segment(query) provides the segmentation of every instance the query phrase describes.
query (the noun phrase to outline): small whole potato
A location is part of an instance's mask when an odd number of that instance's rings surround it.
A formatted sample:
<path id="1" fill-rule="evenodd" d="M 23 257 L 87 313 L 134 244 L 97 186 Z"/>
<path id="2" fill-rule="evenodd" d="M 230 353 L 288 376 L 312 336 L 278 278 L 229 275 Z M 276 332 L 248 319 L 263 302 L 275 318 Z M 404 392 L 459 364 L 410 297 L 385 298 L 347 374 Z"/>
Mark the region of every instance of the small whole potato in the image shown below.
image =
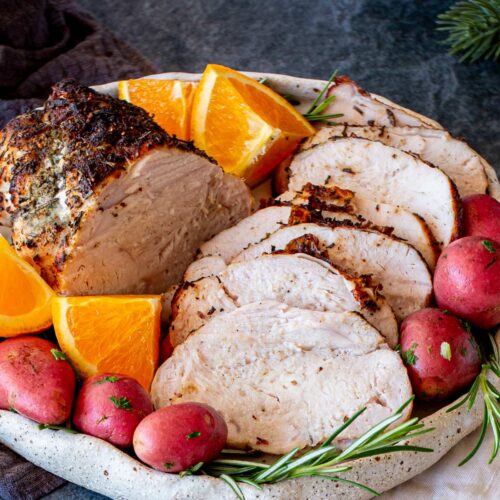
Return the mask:
<path id="1" fill-rule="evenodd" d="M 0 409 L 12 409 L 25 416 L 39 423 L 54 425 L 62 424 L 70 417 L 75 390 L 76 380 L 74 372 L 70 364 L 66 361 L 65 356 L 56 345 L 44 339 L 33 336 L 23 336 L 8 339 L 0 343 Z"/>
<path id="2" fill-rule="evenodd" d="M 480 328 L 492 328 L 500 322 L 500 243 L 480 236 L 470 236 L 457 240 L 446 247 L 440 256 L 437 263 L 434 276 L 434 291 L 436 300 L 440 308 L 448 310 Z"/>
<path id="3" fill-rule="evenodd" d="M 85 381 L 76 399 L 73 421 L 76 428 L 85 433 L 105 440 L 119 447 L 124 448 L 131 446 L 134 432 L 141 420 L 153 411 L 153 406 L 148 394 L 137 380 L 124 375 L 107 373 L 93 376 Z"/>
<path id="4" fill-rule="evenodd" d="M 463 230 L 464 236 L 469 236 L 476 235 L 491 239 L 500 243 L 500 203 L 493 197 L 483 194 L 477 194 L 466 197 L 462 200 L 463 216 Z"/>
<path id="5" fill-rule="evenodd" d="M 455 316 L 434 308 L 427 308 L 411 314 L 403 322 L 401 328 L 401 353 L 409 374 L 414 392 L 420 399 L 429 400 L 440 400 L 448 398 L 470 385 L 480 371 L 481 365 L 481 358 L 479 349 L 472 335 Z"/>
<path id="6" fill-rule="evenodd" d="M 136 429 L 133 442 L 135 454 L 145 463 L 158 470 L 172 473 L 182 471 L 200 462 L 208 462 L 217 456 L 224 447 L 227 439 L 228 430 L 225 421 L 217 411 L 208 405 L 196 403 L 182 403 L 162 408 L 154 412 L 143 420 Z"/>

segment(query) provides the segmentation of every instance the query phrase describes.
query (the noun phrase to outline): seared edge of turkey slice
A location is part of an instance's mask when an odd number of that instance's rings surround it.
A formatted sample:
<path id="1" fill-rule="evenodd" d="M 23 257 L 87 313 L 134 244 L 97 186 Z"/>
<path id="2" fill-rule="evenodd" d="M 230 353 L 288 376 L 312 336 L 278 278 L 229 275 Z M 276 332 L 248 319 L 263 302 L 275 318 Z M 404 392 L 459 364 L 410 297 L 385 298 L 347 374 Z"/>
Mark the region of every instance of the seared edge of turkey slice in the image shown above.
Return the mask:
<path id="1" fill-rule="evenodd" d="M 367 410 L 334 443 L 342 447 L 391 414 L 411 396 L 411 388 L 406 371 L 398 354 L 387 347 L 376 330 L 355 313 L 333 313 L 303 310 L 272 302 L 248 304 L 232 312 L 219 314 L 188 338 L 158 370 L 152 385 L 152 399 L 157 408 L 181 402 L 194 401 L 208 403 L 222 414 L 229 427 L 228 446 L 240 448 L 251 448 L 275 454 L 285 453 L 295 446 L 302 448 L 319 444 L 359 409 L 366 406 Z M 407 419 L 411 411 L 408 407 L 403 418 Z"/>
<path id="2" fill-rule="evenodd" d="M 290 255 L 263 255 L 255 259 L 228 265 L 225 270 L 216 275 L 202 278 L 195 282 L 184 282 L 179 288 L 172 302 L 172 315 L 170 327 L 170 338 L 174 346 L 180 344 L 191 334 L 212 318 L 222 312 L 228 312 L 246 304 L 267 300 L 272 300 L 307 309 L 333 312 L 358 311 L 386 337 L 389 344 L 396 345 L 398 337 L 397 323 L 394 313 L 383 297 L 370 286 L 365 278 L 355 278 L 325 261 L 299 253 Z"/>
<path id="3" fill-rule="evenodd" d="M 332 137 L 359 137 L 371 140 L 377 140 L 396 148 L 419 155 L 422 159 L 443 170 L 455 183 L 462 197 L 472 194 L 478 194 L 486 193 L 488 189 L 488 181 L 482 159 L 465 141 L 452 137 L 447 131 L 420 127 L 380 127 L 339 125 L 339 126 L 324 127 L 313 136 L 304 142 L 301 149 L 307 149 L 312 146 L 326 141 Z"/>
<path id="4" fill-rule="evenodd" d="M 361 196 L 379 202 L 399 206 L 424 218 L 440 245 L 446 245 L 458 236 L 460 220 L 460 204 L 458 192 L 453 182 L 443 171 L 425 162 L 416 156 L 376 141 L 359 138 L 332 138 L 325 142 L 317 145 L 295 155 L 290 166 L 290 190 L 299 191 L 307 183 L 318 185 L 333 185 L 354 191 Z"/>
<path id="5" fill-rule="evenodd" d="M 407 211 L 401 207 L 373 201 L 367 198 L 363 198 L 352 191 L 342 190 L 335 186 L 327 187 L 307 184 L 298 192 L 287 191 L 280 196 L 278 200 L 295 205 L 301 205 L 311 209 L 318 205 L 324 218 L 340 222 L 350 223 L 358 227 L 377 230 L 383 233 L 395 236 L 410 244 L 422 254 L 430 268 L 433 269 L 439 255 L 439 246 L 427 224 L 421 216 Z M 329 212 L 335 207 L 336 212 Z M 341 206 L 336 210 L 337 205 Z"/>
<path id="6" fill-rule="evenodd" d="M 297 241 L 300 245 L 303 236 L 312 235 L 316 239 L 320 251 L 338 268 L 343 269 L 351 275 L 360 277 L 364 275 L 370 276 L 374 285 L 381 285 L 381 291 L 400 322 L 410 314 L 429 305 L 432 295 L 432 277 L 428 267 L 421 255 L 411 246 L 393 237 L 373 231 L 348 226 L 326 227 L 311 223 L 305 223 L 280 229 L 258 244 L 252 246 L 240 253 L 232 262 L 241 262 L 257 258 L 263 254 L 287 249 L 292 241 Z"/>

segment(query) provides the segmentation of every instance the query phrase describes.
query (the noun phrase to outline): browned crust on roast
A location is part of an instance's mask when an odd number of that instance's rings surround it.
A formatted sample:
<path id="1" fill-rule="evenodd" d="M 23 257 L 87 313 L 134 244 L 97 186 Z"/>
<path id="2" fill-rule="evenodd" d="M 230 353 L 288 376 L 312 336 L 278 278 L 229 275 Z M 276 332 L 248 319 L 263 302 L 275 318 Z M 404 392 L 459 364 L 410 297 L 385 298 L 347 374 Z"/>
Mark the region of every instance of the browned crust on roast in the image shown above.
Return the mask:
<path id="1" fill-rule="evenodd" d="M 17 250 L 37 267 L 51 286 L 58 288 L 57 277 L 67 261 L 67 250 L 85 217 L 96 194 L 111 180 L 122 175 L 137 160 L 157 147 L 171 148 L 200 155 L 214 162 L 190 142 L 181 141 L 162 130 L 144 110 L 129 103 L 94 91 L 71 80 L 65 80 L 55 85 L 42 110 L 36 110 L 11 120 L 6 126 L 0 138 L 0 179 L 10 184 L 14 224 L 13 241 Z M 65 191 L 66 212 L 63 221 L 56 209 L 56 194 Z M 35 221 L 39 222 L 36 228 L 25 229 Z M 58 157 L 63 161 L 58 166 Z"/>

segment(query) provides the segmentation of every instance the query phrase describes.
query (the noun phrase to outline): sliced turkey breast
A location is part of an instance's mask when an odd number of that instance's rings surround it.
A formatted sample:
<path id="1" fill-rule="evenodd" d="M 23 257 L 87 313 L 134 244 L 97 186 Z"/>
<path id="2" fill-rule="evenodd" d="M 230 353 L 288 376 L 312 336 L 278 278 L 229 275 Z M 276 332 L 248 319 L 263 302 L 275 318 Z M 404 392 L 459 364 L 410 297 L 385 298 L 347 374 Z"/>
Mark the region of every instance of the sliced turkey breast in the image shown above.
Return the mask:
<path id="1" fill-rule="evenodd" d="M 287 224 L 291 210 L 289 206 L 272 206 L 258 210 L 232 227 L 223 231 L 205 243 L 201 245 L 198 253 L 199 257 L 214 256 L 219 256 L 227 263 L 244 248 L 250 245 L 258 242 L 281 227 Z"/>
<path id="2" fill-rule="evenodd" d="M 433 120 L 398 105 L 382 97 L 371 94 L 360 88 L 356 83 L 344 75 L 335 79 L 328 92 L 328 96 L 334 95 L 335 99 L 323 112 L 327 114 L 343 114 L 334 121 L 351 125 L 399 126 L 424 127 L 436 129 L 442 129 L 441 125 Z"/>
<path id="3" fill-rule="evenodd" d="M 9 198 L 3 197 L 0 212 L 11 215 L 13 223 L 13 243 L 20 254 L 34 264 L 52 287 L 60 293 L 73 295 L 143 293 L 160 293 L 179 280 L 200 244 L 250 213 L 251 195 L 242 180 L 224 173 L 221 168 L 191 144 L 168 136 L 142 109 L 79 85 L 71 80 L 56 85 L 43 109 L 10 121 L 3 133 L 0 149 L 0 169 L 3 191 L 8 186 Z"/>
<path id="4" fill-rule="evenodd" d="M 345 198 L 339 200 L 339 189 L 335 186 L 329 188 L 307 184 L 299 193 L 288 191 L 282 194 L 278 199 L 285 202 L 308 207 L 318 205 L 318 199 L 320 202 L 323 216 L 341 222 L 351 218 L 351 222 L 377 226 L 382 227 L 382 232 L 387 233 L 387 228 L 392 228 L 391 234 L 406 241 L 420 252 L 432 270 L 437 260 L 439 252 L 439 247 L 428 226 L 422 217 L 406 210 L 401 207 L 373 201 L 348 190 L 340 190 L 346 193 L 351 193 Z M 332 208 L 340 204 L 346 212 L 331 212 Z"/>
<path id="5" fill-rule="evenodd" d="M 390 345 L 396 345 L 398 336 L 397 324 L 393 311 L 383 298 L 368 286 L 365 279 L 355 278 L 325 262 L 307 255 L 294 254 L 292 255 L 264 255 L 252 260 L 231 264 L 216 275 L 203 278 L 195 282 L 185 282 L 179 289 L 172 303 L 172 320 L 170 328 L 170 339 L 174 346 L 180 344 L 191 334 L 216 315 L 225 311 L 230 311 L 247 304 L 268 300 L 272 300 L 311 310 L 337 312 L 358 311 L 384 335 Z"/>
<path id="6" fill-rule="evenodd" d="M 456 187 L 446 174 L 415 156 L 379 142 L 358 138 L 332 138 L 326 142 L 301 152 L 294 157 L 290 167 L 290 190 L 299 191 L 307 183 L 318 185 L 333 185 L 352 190 L 364 198 L 379 202 L 401 207 L 422 217 L 429 226 L 440 245 L 446 245 L 458 236 L 459 228 L 459 197 Z"/>
<path id="7" fill-rule="evenodd" d="M 432 295 L 432 276 L 424 260 L 413 247 L 393 237 L 373 231 L 348 226 L 328 227 L 307 223 L 282 228 L 261 242 L 250 247 L 239 254 L 232 262 L 242 262 L 257 258 L 263 254 L 285 249 L 290 242 L 305 235 L 311 235 L 318 239 L 319 249 L 334 264 L 354 276 L 370 275 L 374 285 L 381 285 L 381 290 L 400 322 L 410 314 L 429 305 Z"/>
<path id="8" fill-rule="evenodd" d="M 383 143 L 401 150 L 417 154 L 424 160 L 443 170 L 456 184 L 461 197 L 479 193 L 486 193 L 488 189 L 488 181 L 483 164 L 483 159 L 469 146 L 463 141 L 452 137 L 447 131 L 420 127 L 380 127 L 358 126 L 334 126 L 323 128 L 304 143 L 303 149 L 307 149 L 312 146 L 326 141 L 332 137 L 359 137 L 371 140 L 377 140 Z"/>
<path id="9" fill-rule="evenodd" d="M 357 314 L 308 311 L 270 302 L 245 305 L 232 312 L 219 314 L 188 338 L 158 370 L 152 385 L 152 399 L 157 408 L 177 403 L 193 401 L 209 404 L 221 413 L 228 426 L 228 447 L 250 448 L 281 455 L 294 447 L 316 446 L 363 406 L 368 408 L 334 443 L 342 447 L 397 410 L 411 396 L 411 388 L 406 371 L 398 354 L 386 346 L 377 331 Z M 411 414 L 407 409 L 404 419 Z"/>

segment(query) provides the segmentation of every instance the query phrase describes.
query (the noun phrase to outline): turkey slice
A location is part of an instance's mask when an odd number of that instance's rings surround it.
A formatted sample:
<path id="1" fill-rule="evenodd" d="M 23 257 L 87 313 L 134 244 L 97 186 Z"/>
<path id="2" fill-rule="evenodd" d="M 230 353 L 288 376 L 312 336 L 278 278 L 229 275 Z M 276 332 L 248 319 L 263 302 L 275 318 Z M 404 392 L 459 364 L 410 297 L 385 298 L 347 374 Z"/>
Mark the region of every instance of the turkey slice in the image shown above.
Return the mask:
<path id="1" fill-rule="evenodd" d="M 215 276 L 204 277 L 195 282 L 185 282 L 179 289 L 172 303 L 172 320 L 169 334 L 173 346 L 180 344 L 191 334 L 216 315 L 236 309 L 244 305 L 265 300 L 272 300 L 309 310 L 337 312 L 356 311 L 361 314 L 384 335 L 390 345 L 395 345 L 398 339 L 397 324 L 393 311 L 382 296 L 378 294 L 362 279 L 354 278 L 323 261 L 308 255 L 298 254 L 284 255 L 264 255 L 252 260 L 231 264 Z"/>
<path id="2" fill-rule="evenodd" d="M 219 314 L 188 338 L 157 371 L 152 387 L 152 399 L 157 408 L 177 403 L 194 401 L 209 404 L 221 413 L 228 425 L 228 446 L 234 448 L 251 448 L 280 455 L 295 447 L 302 448 L 319 444 L 363 406 L 367 410 L 333 442 L 340 447 L 357 438 L 380 421 L 394 413 L 411 395 L 411 388 L 406 371 L 398 354 L 387 347 L 376 330 L 358 315 L 352 312 L 340 313 L 309 311 L 271 302 L 245 305 L 232 312 Z M 407 409 L 403 418 L 408 418 L 411 409 Z"/>
<path id="3" fill-rule="evenodd" d="M 459 228 L 459 199 L 456 187 L 446 174 L 415 156 L 379 142 L 358 138 L 332 138 L 326 142 L 301 152 L 294 157 L 290 166 L 290 177 L 289 190 L 298 191 L 308 183 L 319 185 L 333 185 L 352 190 L 362 197 L 378 202 L 401 207 L 422 217 L 428 225 L 440 245 L 446 245 L 458 236 Z"/>
<path id="4" fill-rule="evenodd" d="M 455 183 L 461 196 L 462 197 L 473 194 L 484 193 L 488 192 L 488 181 L 483 164 L 484 160 L 464 141 L 454 138 L 446 131 L 421 127 L 381 127 L 359 126 L 333 126 L 323 128 L 304 143 L 303 149 L 307 149 L 316 144 L 322 143 L 333 137 L 359 137 L 371 140 L 377 140 L 387 145 L 409 152 L 417 154 L 424 160 L 443 170 Z"/>
<path id="5" fill-rule="evenodd" d="M 381 291 L 394 312 L 398 320 L 402 320 L 412 313 L 428 306 L 432 296 L 432 277 L 428 267 L 418 252 L 409 245 L 390 236 L 373 231 L 348 226 L 328 227 L 307 223 L 282 228 L 261 242 L 246 249 L 235 258 L 233 262 L 242 262 L 257 258 L 262 254 L 285 249 L 290 242 L 306 235 L 312 235 L 317 239 L 319 250 L 323 252 L 333 264 L 355 276 L 370 275 L 374 285 L 382 285 Z"/>
<path id="6" fill-rule="evenodd" d="M 398 105 L 382 97 L 368 93 L 347 77 L 343 76 L 336 78 L 328 92 L 328 96 L 334 95 L 335 99 L 322 113 L 327 114 L 343 114 L 334 120 L 337 122 L 352 125 L 402 126 L 425 127 L 436 129 L 442 129 L 441 125 L 433 120 Z"/>

